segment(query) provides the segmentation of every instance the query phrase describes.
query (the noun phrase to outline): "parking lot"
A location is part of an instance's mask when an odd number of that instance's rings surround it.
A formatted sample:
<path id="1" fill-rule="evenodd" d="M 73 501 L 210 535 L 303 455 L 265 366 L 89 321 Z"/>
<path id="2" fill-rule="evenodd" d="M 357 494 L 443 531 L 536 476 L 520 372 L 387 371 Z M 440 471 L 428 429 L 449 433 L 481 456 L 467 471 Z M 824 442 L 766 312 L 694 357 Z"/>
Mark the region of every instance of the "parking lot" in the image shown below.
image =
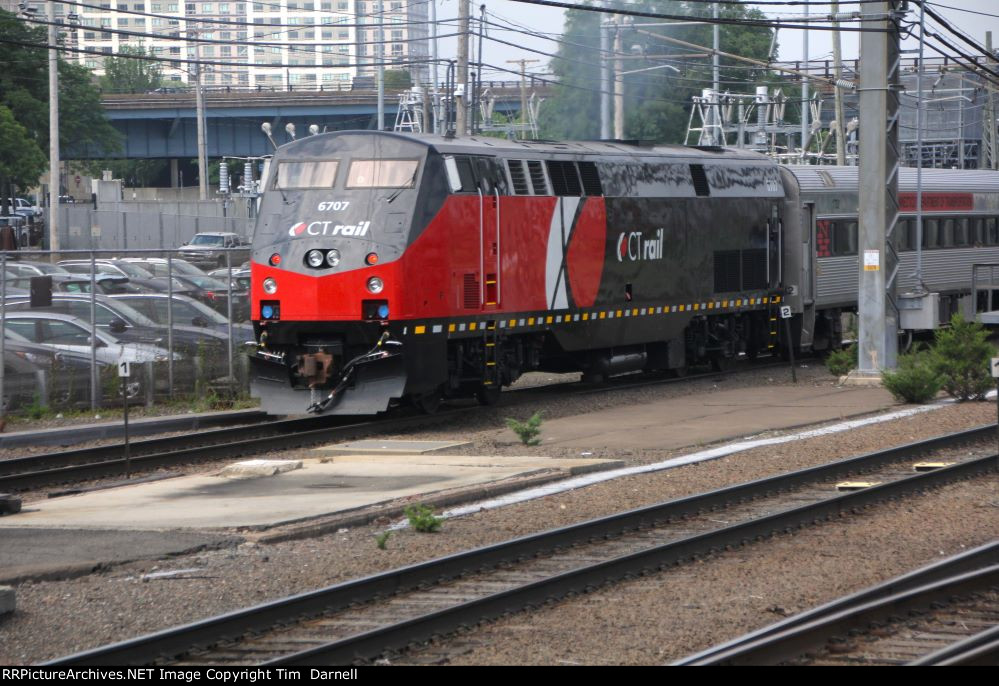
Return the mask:
<path id="1" fill-rule="evenodd" d="M 209 401 L 247 397 L 245 345 L 254 339 L 249 319 L 249 286 L 248 249 L 222 238 L 189 261 L 180 256 L 181 250 L 63 250 L 58 253 L 30 250 L 0 253 L 0 320 L 4 334 L 0 339 L 0 353 L 4 360 L 0 389 L 5 413 L 36 415 L 48 411 L 121 406 L 123 392 L 131 403 L 148 405 L 189 396 Z M 130 376 L 122 383 L 118 373 L 118 362 L 130 362 Z"/>

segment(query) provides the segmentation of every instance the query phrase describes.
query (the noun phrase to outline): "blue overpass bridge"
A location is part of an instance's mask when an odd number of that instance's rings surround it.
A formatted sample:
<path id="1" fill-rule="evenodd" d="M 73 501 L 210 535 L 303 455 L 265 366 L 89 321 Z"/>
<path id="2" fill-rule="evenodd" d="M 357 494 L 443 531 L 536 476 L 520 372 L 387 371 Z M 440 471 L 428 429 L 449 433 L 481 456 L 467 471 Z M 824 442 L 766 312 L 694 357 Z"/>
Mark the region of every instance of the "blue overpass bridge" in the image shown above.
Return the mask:
<path id="1" fill-rule="evenodd" d="M 326 131 L 377 128 L 377 96 L 374 91 L 298 90 L 293 91 L 205 89 L 207 155 L 211 158 L 226 156 L 253 156 L 270 154 L 273 148 L 260 129 L 263 122 L 270 122 L 275 141 L 280 145 L 291 140 L 284 127 L 293 122 L 298 136 L 308 135 L 309 126 L 313 124 Z M 101 100 L 112 124 L 122 135 L 122 148 L 113 154 L 93 149 L 74 149 L 70 145 L 63 155 L 69 159 L 119 158 L 130 159 L 188 159 L 197 157 L 197 129 L 194 90 L 180 89 L 176 91 L 139 94 L 106 94 Z M 493 96 L 494 121 L 519 115 L 520 107 L 520 82 L 485 82 L 482 89 Z M 393 126 L 398 108 L 399 92 L 387 91 L 385 97 L 386 129 Z M 538 82 L 527 87 L 539 97 L 548 96 L 549 85 Z"/>

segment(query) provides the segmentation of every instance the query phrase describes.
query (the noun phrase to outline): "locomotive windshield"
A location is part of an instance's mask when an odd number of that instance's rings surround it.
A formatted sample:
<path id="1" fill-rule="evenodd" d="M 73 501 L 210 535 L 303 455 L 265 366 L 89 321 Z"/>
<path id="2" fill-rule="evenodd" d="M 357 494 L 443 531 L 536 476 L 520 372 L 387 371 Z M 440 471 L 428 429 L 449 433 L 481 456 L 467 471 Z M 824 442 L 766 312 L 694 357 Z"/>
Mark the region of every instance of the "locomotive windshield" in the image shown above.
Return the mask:
<path id="1" fill-rule="evenodd" d="M 289 162 L 282 161 L 279 165 L 275 188 L 288 189 L 332 188 L 334 184 L 338 167 L 338 161 L 334 160 L 319 161 Z"/>
<path id="2" fill-rule="evenodd" d="M 409 188 L 414 187 L 418 165 L 418 160 L 368 160 L 354 159 L 350 165 L 346 185 L 346 189 L 365 188 Z"/>

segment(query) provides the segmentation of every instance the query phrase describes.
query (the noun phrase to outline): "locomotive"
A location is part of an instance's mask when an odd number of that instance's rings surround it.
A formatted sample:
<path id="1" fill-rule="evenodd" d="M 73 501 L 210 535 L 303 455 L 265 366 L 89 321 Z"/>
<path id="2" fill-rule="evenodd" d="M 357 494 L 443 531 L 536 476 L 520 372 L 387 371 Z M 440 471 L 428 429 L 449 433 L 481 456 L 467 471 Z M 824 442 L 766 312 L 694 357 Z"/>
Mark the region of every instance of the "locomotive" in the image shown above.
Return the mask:
<path id="1" fill-rule="evenodd" d="M 650 146 L 615 141 L 551 143 L 361 131 L 312 135 L 280 147 L 272 158 L 259 210 L 252 250 L 252 317 L 258 345 L 251 356 L 251 388 L 269 414 L 373 414 L 404 401 L 432 413 L 442 398 L 473 397 L 489 405 L 525 371 L 580 371 L 590 380 L 644 368 L 682 372 L 692 365 L 724 366 L 733 357 L 798 348 L 834 347 L 840 344 L 839 312 L 856 306 L 856 173 L 841 169 L 830 185 L 816 168 L 783 167 L 754 152 L 716 147 Z M 843 297 L 823 279 L 844 260 L 854 265 L 853 299 Z M 992 175 L 983 173 L 983 190 L 969 193 L 970 206 L 997 213 Z M 790 337 L 777 324 L 779 307 L 791 308 Z M 989 236 L 984 217 L 979 228 L 968 228 Z"/>

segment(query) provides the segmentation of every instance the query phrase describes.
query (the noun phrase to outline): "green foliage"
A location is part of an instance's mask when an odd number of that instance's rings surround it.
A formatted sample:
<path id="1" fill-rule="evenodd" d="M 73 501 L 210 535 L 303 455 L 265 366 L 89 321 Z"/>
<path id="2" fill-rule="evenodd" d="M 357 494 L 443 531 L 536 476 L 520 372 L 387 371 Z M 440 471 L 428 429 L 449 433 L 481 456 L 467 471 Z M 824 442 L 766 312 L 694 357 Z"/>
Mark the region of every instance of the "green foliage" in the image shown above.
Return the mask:
<path id="1" fill-rule="evenodd" d="M 381 550 L 387 549 L 387 542 L 393 532 L 389 530 L 388 530 L 375 534 L 376 546 Z"/>
<path id="2" fill-rule="evenodd" d="M 0 11 L 0 43 L 4 43 L 3 68 L 0 72 L 0 104 L 8 108 L 17 122 L 27 130 L 27 134 L 41 150 L 47 150 L 49 143 L 48 115 L 49 111 L 48 83 L 47 38 L 46 29 L 33 26 L 20 20 L 10 12 Z M 94 151 L 114 152 L 120 145 L 120 137 L 105 115 L 90 71 L 85 67 L 59 59 L 60 98 L 59 105 L 60 144 L 64 159 L 72 159 L 74 154 L 87 155 Z M 37 183 L 37 177 L 30 182 Z"/>
<path id="3" fill-rule="evenodd" d="M 838 377 L 845 375 L 858 366 L 858 345 L 852 344 L 846 348 L 841 349 L 830 352 L 825 361 L 827 368 L 833 375 Z"/>
<path id="4" fill-rule="evenodd" d="M 25 415 L 31 419 L 38 420 L 45 416 L 49 410 L 45 406 L 41 404 L 39 397 L 36 395 L 33 401 L 30 405 L 26 405 L 22 410 Z"/>
<path id="5" fill-rule="evenodd" d="M 116 56 L 104 58 L 104 67 L 105 73 L 100 79 L 101 89 L 106 92 L 131 93 L 142 93 L 157 89 L 163 85 L 162 70 L 158 62 L 149 59 L 145 59 L 153 56 L 151 51 L 147 51 L 142 47 L 125 45 L 120 47 Z"/>
<path id="6" fill-rule="evenodd" d="M 411 74 L 408 70 L 398 69 L 386 69 L 384 72 L 384 88 L 389 89 L 401 90 L 409 88 L 413 86 Z"/>
<path id="7" fill-rule="evenodd" d="M 686 49 L 649 33 L 658 34 L 702 46 L 712 46 L 712 27 L 703 25 L 651 29 L 648 34 L 627 26 L 621 28 L 621 51 L 629 57 L 620 61 L 620 70 L 627 73 L 622 76 L 624 87 L 625 137 L 650 139 L 658 142 L 682 143 L 691 107 L 691 96 L 712 85 L 712 65 L 709 59 L 694 59 L 665 62 L 654 56 L 682 54 Z M 597 139 L 600 134 L 599 112 L 601 75 L 599 22 L 606 16 L 594 12 L 568 11 L 566 17 L 564 41 L 559 48 L 559 58 L 552 61 L 548 67 L 558 77 L 553 96 L 543 102 L 539 116 L 542 137 L 558 139 Z M 762 26 L 723 25 L 720 29 L 720 44 L 723 51 L 768 62 L 772 30 Z M 744 62 L 722 56 L 720 63 L 723 88 L 750 93 L 756 84 L 774 77 L 763 67 L 756 69 Z M 678 0 L 637 0 L 629 9 L 693 16 L 704 15 L 705 5 Z M 739 5 L 722 5 L 719 16 L 733 19 L 762 17 L 760 11 Z M 681 70 L 680 74 L 668 68 L 649 69 L 671 63 Z"/>
<path id="8" fill-rule="evenodd" d="M 527 421 L 523 423 L 511 418 L 506 418 L 506 425 L 517 434 L 523 444 L 530 446 L 538 445 L 541 441 L 537 437 L 540 433 L 540 426 L 542 421 L 540 412 L 536 412 Z"/>
<path id="9" fill-rule="evenodd" d="M 934 399 L 941 389 L 942 385 L 942 378 L 933 370 L 932 359 L 932 353 L 925 351 L 916 351 L 899 357 L 897 371 L 884 371 L 882 375 L 883 386 L 898 400 L 910 403 L 926 403 Z"/>
<path id="10" fill-rule="evenodd" d="M 7 106 L 0 104 L 0 180 L 22 187 L 33 186 L 48 167 L 48 160 L 36 141 L 29 134 L 26 128 L 15 120 L 13 113 Z"/>
<path id="11" fill-rule="evenodd" d="M 435 517 L 431 507 L 420 504 L 408 506 L 404 510 L 404 514 L 407 518 L 410 526 L 417 532 L 428 533 L 437 532 L 440 528 L 443 522 L 443 518 Z"/>
<path id="12" fill-rule="evenodd" d="M 996 353 L 995 348 L 987 341 L 988 333 L 982 325 L 974 321 L 968 322 L 959 314 L 954 314 L 949 327 L 936 330 L 931 363 L 934 372 L 941 377 L 944 390 L 957 400 L 984 399 L 985 393 L 992 387 L 992 379 L 990 373 L 990 358 Z"/>

